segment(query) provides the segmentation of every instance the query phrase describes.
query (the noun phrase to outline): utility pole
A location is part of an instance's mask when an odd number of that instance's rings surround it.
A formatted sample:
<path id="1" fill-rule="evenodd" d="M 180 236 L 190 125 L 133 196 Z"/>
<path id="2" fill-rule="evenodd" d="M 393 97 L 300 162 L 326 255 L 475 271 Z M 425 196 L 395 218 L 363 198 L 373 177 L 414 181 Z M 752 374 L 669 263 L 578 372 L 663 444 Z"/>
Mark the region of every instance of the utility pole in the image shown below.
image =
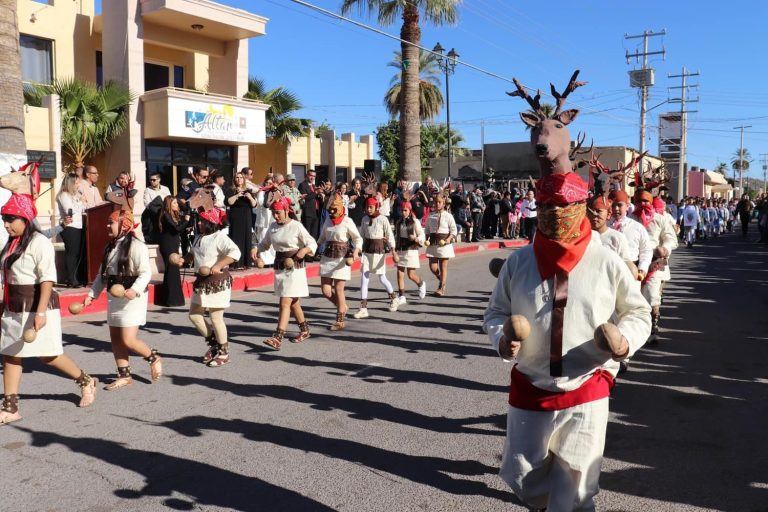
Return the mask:
<path id="1" fill-rule="evenodd" d="M 648 92 L 648 88 L 654 85 L 654 70 L 648 67 L 648 57 L 652 55 L 661 55 L 665 58 L 666 50 L 662 47 L 661 51 L 648 52 L 648 41 L 649 37 L 662 36 L 666 34 L 666 30 L 662 29 L 660 32 L 656 32 L 647 30 L 641 35 L 631 35 L 625 34 L 625 40 L 632 39 L 643 38 L 643 51 L 630 54 L 628 50 L 625 57 L 628 65 L 632 57 L 639 61 L 642 56 L 642 65 L 641 70 L 633 70 L 629 72 L 630 78 L 630 86 L 642 89 L 641 90 L 640 129 L 639 152 L 642 154 L 645 150 L 646 119 Z M 641 159 L 638 164 L 641 171 L 643 163 Z"/>
<path id="2" fill-rule="evenodd" d="M 480 121 L 480 130 L 481 152 L 481 176 L 485 176 L 485 147 L 484 149 L 485 143 L 485 123 L 484 119 Z"/>
<path id="3" fill-rule="evenodd" d="M 743 167 L 745 159 L 744 158 L 744 130 L 753 126 L 751 125 L 743 125 L 732 128 L 740 130 L 740 138 L 739 165 L 739 195 L 743 197 L 744 191 L 742 187 L 743 183 Z M 734 173 L 734 181 L 735 179 L 735 171 Z"/>
<path id="4" fill-rule="evenodd" d="M 766 182 L 768 178 L 768 153 L 764 153 L 760 155 L 762 158 L 763 180 L 763 193 L 766 193 L 767 188 L 766 183 Z"/>
<path id="5" fill-rule="evenodd" d="M 677 75 L 668 75 L 668 78 L 681 78 L 681 85 L 677 86 L 669 87 L 669 89 L 680 89 L 680 97 L 670 99 L 669 103 L 680 103 L 681 127 L 680 152 L 678 168 L 677 185 L 677 199 L 679 200 L 683 197 L 687 190 L 686 154 L 687 148 L 687 113 L 698 112 L 686 110 L 686 103 L 699 102 L 698 98 L 692 99 L 687 97 L 688 89 L 698 87 L 698 84 L 690 85 L 686 82 L 688 77 L 699 76 L 700 72 L 689 73 L 683 65 L 681 74 Z"/>

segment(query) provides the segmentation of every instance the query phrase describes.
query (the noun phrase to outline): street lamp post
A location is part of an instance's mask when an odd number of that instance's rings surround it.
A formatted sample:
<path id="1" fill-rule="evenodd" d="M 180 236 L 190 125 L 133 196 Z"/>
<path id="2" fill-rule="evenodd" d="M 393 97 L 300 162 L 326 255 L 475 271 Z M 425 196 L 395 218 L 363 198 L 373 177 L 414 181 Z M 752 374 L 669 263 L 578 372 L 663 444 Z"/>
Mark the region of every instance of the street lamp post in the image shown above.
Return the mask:
<path id="1" fill-rule="evenodd" d="M 449 180 L 452 176 L 452 148 L 450 120 L 450 106 L 449 83 L 449 75 L 454 73 L 459 55 L 453 48 L 449 51 L 447 55 L 443 55 L 444 49 L 438 42 L 432 51 L 440 55 L 438 58 L 438 64 L 441 70 L 445 72 L 446 106 L 447 140 L 448 160 L 447 170 Z"/>

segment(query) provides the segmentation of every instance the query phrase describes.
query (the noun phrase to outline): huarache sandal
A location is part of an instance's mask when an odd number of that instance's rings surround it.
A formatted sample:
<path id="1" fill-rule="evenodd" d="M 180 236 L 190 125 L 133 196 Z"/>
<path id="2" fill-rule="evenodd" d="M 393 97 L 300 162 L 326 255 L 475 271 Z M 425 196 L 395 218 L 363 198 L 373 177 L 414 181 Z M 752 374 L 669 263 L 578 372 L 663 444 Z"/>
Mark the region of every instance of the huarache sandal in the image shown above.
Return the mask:
<path id="1" fill-rule="evenodd" d="M 4 395 L 1 408 L 0 406 L 0 425 L 8 424 L 22 419 L 22 417 L 18 411 L 19 395 L 17 394 L 12 394 L 10 395 Z"/>
<path id="2" fill-rule="evenodd" d="M 271 337 L 269 337 L 262 342 L 273 350 L 280 350 L 282 342 L 283 337 L 285 334 L 285 330 L 277 328 L 274 333 Z"/>
<path id="3" fill-rule="evenodd" d="M 125 367 L 118 367 L 118 374 L 117 379 L 114 380 L 103 389 L 110 391 L 119 389 L 133 384 L 133 379 L 131 373 L 131 369 L 130 365 Z"/>
<path id="4" fill-rule="evenodd" d="M 293 343 L 300 343 L 311 337 L 307 321 L 299 323 L 300 332 L 297 336 L 290 340 Z"/>
<path id="5" fill-rule="evenodd" d="M 81 370 L 81 375 L 74 381 L 81 387 L 81 400 L 78 407 L 88 407 L 95 401 L 96 387 L 98 380 L 94 377 L 92 377 Z"/>
<path id="6" fill-rule="evenodd" d="M 151 354 L 143 359 L 150 363 L 151 377 L 152 381 L 156 381 L 162 376 L 163 372 L 162 362 L 162 358 L 156 349 L 151 349 Z"/>

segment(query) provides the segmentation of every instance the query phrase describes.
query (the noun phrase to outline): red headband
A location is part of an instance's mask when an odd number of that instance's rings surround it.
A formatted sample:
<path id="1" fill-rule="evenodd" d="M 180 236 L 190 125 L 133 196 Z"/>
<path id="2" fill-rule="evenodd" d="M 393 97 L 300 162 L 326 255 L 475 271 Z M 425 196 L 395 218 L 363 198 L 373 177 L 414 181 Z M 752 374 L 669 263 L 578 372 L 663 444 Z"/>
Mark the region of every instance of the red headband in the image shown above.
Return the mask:
<path id="1" fill-rule="evenodd" d="M 405 210 L 412 211 L 412 206 L 410 202 L 411 201 L 405 201 L 401 203 L 401 210 Z"/>
<path id="2" fill-rule="evenodd" d="M 23 218 L 30 222 L 36 218 L 37 212 L 32 196 L 25 194 L 19 194 L 13 193 L 11 197 L 0 211 L 1 215 L 11 215 Z"/>
<path id="3" fill-rule="evenodd" d="M 291 205 L 292 204 L 290 198 L 283 196 L 273 202 L 270 208 L 273 211 L 284 211 L 289 212 L 292 210 Z"/>
<path id="4" fill-rule="evenodd" d="M 609 199 L 601 195 L 593 198 L 589 203 L 592 209 L 599 210 L 610 210 L 612 206 L 613 202 Z"/>
<path id="5" fill-rule="evenodd" d="M 653 195 L 649 192 L 646 190 L 638 190 L 635 195 L 634 200 L 639 203 L 643 200 L 645 200 L 652 204 L 653 200 Z"/>
<path id="6" fill-rule="evenodd" d="M 610 193 L 609 197 L 612 201 L 616 202 L 629 203 L 629 198 L 626 192 L 622 190 L 615 190 Z"/>
<path id="7" fill-rule="evenodd" d="M 225 221 L 227 217 L 226 213 L 223 209 L 217 208 L 213 208 L 211 209 L 200 213 L 199 216 L 204 219 L 216 225 L 221 225 Z"/>
<path id="8" fill-rule="evenodd" d="M 377 208 L 377 209 L 380 208 L 380 204 L 378 200 L 374 197 L 368 197 L 365 202 L 365 206 L 373 206 Z"/>
<path id="9" fill-rule="evenodd" d="M 576 173 L 570 172 L 563 174 L 551 174 L 538 180 L 536 184 L 536 193 L 538 202 L 544 204 L 565 205 L 586 200 L 588 196 L 588 187 L 586 182 Z"/>

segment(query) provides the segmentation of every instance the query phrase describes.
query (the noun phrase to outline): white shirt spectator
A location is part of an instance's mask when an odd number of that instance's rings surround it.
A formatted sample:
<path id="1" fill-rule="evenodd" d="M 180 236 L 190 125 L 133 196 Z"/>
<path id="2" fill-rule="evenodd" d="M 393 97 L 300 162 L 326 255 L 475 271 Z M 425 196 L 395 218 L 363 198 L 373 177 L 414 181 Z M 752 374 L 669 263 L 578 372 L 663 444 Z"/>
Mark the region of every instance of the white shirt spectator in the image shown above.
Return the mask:
<path id="1" fill-rule="evenodd" d="M 535 198 L 531 200 L 524 199 L 522 203 L 521 212 L 521 218 L 537 218 L 537 207 Z"/>
<path id="2" fill-rule="evenodd" d="M 144 206 L 147 207 L 155 198 L 160 197 L 162 202 L 166 196 L 171 195 L 170 190 L 165 185 L 160 185 L 159 189 L 155 189 L 151 187 L 147 187 L 144 192 L 143 197 Z"/>
<path id="3" fill-rule="evenodd" d="M 79 197 L 74 197 L 67 192 L 63 191 L 57 196 L 57 202 L 59 209 L 59 215 L 62 217 L 68 216 L 70 209 L 72 214 L 72 223 L 67 226 L 78 229 L 82 229 L 83 227 L 82 215 L 86 207 Z"/>

